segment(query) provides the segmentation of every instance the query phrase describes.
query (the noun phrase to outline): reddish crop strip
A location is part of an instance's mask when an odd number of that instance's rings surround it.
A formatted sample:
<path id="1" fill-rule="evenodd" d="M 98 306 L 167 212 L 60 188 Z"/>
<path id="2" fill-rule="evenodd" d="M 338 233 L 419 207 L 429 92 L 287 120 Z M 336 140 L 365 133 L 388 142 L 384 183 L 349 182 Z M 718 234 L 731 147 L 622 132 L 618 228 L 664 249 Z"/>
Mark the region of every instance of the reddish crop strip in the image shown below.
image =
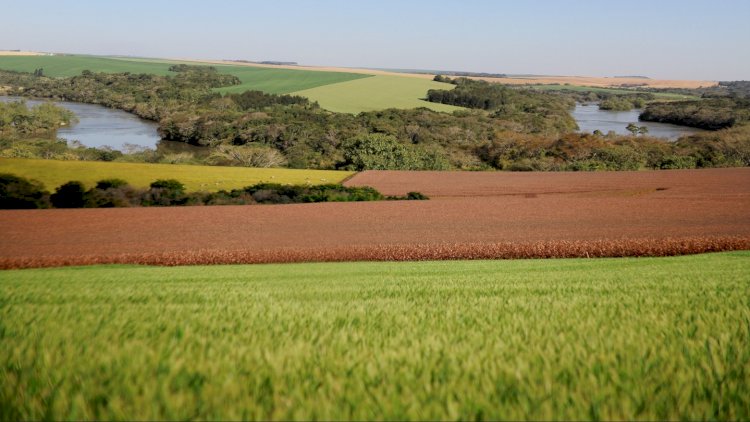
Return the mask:
<path id="1" fill-rule="evenodd" d="M 696 237 L 677 239 L 630 239 L 615 241 L 557 241 L 526 243 L 455 244 L 374 245 L 324 249 L 287 249 L 248 251 L 196 250 L 179 252 L 56 257 L 0 258 L 0 268 L 7 269 L 103 264 L 134 264 L 170 266 L 189 265 L 311 262 L 455 260 L 500 259 L 633 257 L 656 257 L 750 249 L 750 237 Z"/>
<path id="2" fill-rule="evenodd" d="M 423 191 L 433 199 L 426 201 L 402 201 L 304 204 L 290 205 L 0 211 L 0 268 L 11 268 L 102 263 L 129 263 L 171 265 L 190 264 L 325 261 L 464 259 L 630 256 L 659 256 L 729 250 L 750 249 L 750 168 L 685 171 L 574 173 L 363 172 L 346 183 L 352 185 L 370 185 L 387 194 L 403 194 L 410 191 Z"/>

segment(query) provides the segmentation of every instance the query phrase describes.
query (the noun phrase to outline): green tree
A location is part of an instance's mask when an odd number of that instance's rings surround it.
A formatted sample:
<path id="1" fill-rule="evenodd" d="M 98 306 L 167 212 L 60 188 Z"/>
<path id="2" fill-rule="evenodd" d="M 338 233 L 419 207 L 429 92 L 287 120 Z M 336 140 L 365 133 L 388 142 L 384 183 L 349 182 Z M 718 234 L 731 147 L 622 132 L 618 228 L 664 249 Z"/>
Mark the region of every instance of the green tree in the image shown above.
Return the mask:
<path id="1" fill-rule="evenodd" d="M 626 128 L 633 136 L 636 136 L 638 134 L 640 127 L 633 123 L 629 123 Z"/>
<path id="2" fill-rule="evenodd" d="M 401 143 L 393 136 L 378 134 L 368 134 L 347 143 L 344 147 L 343 155 L 345 160 L 340 167 L 352 170 L 369 170 L 404 169 L 413 169 L 418 168 L 418 161 L 412 149 Z"/>
<path id="3" fill-rule="evenodd" d="M 47 193 L 40 181 L 24 179 L 25 178 L 6 173 L 0 175 L 0 209 L 23 209 L 46 208 L 48 205 L 46 198 Z"/>
<path id="4" fill-rule="evenodd" d="M 50 199 L 53 205 L 57 208 L 80 208 L 84 207 L 86 200 L 85 195 L 86 191 L 83 183 L 76 181 L 70 181 L 57 188 L 55 193 L 51 195 Z"/>

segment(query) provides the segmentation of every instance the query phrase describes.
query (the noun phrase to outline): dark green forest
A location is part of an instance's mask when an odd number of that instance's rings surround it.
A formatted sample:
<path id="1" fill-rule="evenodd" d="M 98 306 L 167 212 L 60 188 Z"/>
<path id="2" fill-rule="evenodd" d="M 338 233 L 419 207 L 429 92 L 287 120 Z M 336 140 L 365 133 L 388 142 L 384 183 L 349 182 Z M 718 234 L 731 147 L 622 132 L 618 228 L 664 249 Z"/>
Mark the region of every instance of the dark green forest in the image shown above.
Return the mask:
<path id="1" fill-rule="evenodd" d="M 0 121 L 0 157 L 37 156 L 45 158 L 124 160 L 325 169 L 435 169 L 544 171 L 555 170 L 612 170 L 650 168 L 682 168 L 750 165 L 750 137 L 748 126 L 737 118 L 728 129 L 684 138 L 673 144 L 645 136 L 630 136 L 579 134 L 570 110 L 579 98 L 569 94 L 508 87 L 462 78 L 452 79 L 441 76 L 456 86 L 454 90 L 430 90 L 428 100 L 467 107 L 451 114 L 422 109 L 407 110 L 391 109 L 354 115 L 329 112 L 301 97 L 249 91 L 239 94 L 220 94 L 214 88 L 240 83 L 235 76 L 218 73 L 213 67 L 176 65 L 171 76 L 123 73 L 115 74 L 84 72 L 71 78 L 51 78 L 38 74 L 0 71 L 0 94 L 92 103 L 127 111 L 159 123 L 159 132 L 164 139 L 205 147 L 208 153 L 198 156 L 188 152 L 171 156 L 157 150 L 125 155 L 121 152 L 69 146 L 55 140 L 53 130 L 19 131 L 21 126 L 6 117 L 20 110 L 21 105 L 13 105 L 15 112 L 4 111 Z M 599 100 L 626 101 L 631 105 L 651 99 L 648 95 L 609 96 L 597 94 Z M 39 128 L 51 128 L 40 120 Z"/>

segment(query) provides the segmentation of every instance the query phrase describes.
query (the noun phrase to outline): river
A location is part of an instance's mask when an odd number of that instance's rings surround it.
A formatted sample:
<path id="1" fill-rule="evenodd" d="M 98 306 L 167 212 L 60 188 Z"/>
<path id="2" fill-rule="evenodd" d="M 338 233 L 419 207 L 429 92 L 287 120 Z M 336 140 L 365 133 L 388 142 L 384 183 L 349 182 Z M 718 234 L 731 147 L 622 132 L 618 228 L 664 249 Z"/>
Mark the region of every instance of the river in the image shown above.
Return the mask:
<path id="1" fill-rule="evenodd" d="M 600 110 L 598 104 L 577 104 L 572 114 L 578 124 L 580 132 L 591 133 L 595 130 L 599 130 L 606 134 L 610 131 L 623 135 L 628 135 L 631 133 L 625 129 L 629 123 L 634 123 L 639 126 L 646 126 L 649 130 L 648 135 L 654 137 L 665 138 L 671 141 L 677 140 L 681 136 L 704 132 L 704 130 L 700 129 L 663 123 L 649 122 L 642 122 L 638 119 L 641 111 L 637 109 L 626 111 L 616 111 Z"/>
<path id="2" fill-rule="evenodd" d="M 154 149 L 169 141 L 162 141 L 157 131 L 158 124 L 148 120 L 142 119 L 135 115 L 121 110 L 113 109 L 99 105 L 61 101 L 54 101 L 54 103 L 73 112 L 78 120 L 78 122 L 68 127 L 60 127 L 57 132 L 57 137 L 69 141 L 77 141 L 88 147 L 99 147 L 108 146 L 121 151 L 125 144 Z M 45 101 L 18 97 L 0 96 L 0 101 L 5 102 L 25 100 L 29 106 L 37 105 Z"/>

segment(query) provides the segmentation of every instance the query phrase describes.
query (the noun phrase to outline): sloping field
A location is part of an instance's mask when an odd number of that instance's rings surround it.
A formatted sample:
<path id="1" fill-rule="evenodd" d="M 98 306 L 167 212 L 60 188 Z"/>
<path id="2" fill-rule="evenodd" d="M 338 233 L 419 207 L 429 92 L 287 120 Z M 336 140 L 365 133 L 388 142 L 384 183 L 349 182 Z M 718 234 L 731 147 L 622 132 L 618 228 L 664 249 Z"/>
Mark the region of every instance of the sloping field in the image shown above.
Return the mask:
<path id="1" fill-rule="evenodd" d="M 0 57 L 0 69 L 30 72 L 42 67 L 45 75 L 52 77 L 66 77 L 78 75 L 84 70 L 109 73 L 125 72 L 164 75 L 176 75 L 168 70 L 172 64 L 187 62 L 152 59 L 131 59 L 93 56 L 65 55 L 52 56 Z M 310 88 L 367 77 L 368 75 L 353 73 L 312 71 L 225 65 L 215 65 L 219 71 L 237 76 L 243 84 L 220 89 L 223 92 L 243 92 L 247 90 L 259 90 L 270 93 L 283 94 Z"/>
<path id="2" fill-rule="evenodd" d="M 527 77 L 491 78 L 473 77 L 471 78 L 504 84 L 520 85 L 551 84 L 598 87 L 608 87 L 637 86 L 656 88 L 695 88 L 715 86 L 719 83 L 715 81 L 695 80 L 665 80 L 642 78 L 614 77 L 563 76 L 531 76 Z"/>
<path id="3" fill-rule="evenodd" d="M 375 260 L 662 255 L 750 248 L 750 169 L 728 169 L 603 173 L 553 173 L 365 172 L 346 183 L 372 185 L 387 194 L 418 190 L 434 197 L 428 201 L 401 201 L 252 206 L 219 206 L 209 207 L 0 211 L 0 268 L 101 263 L 134 263 L 171 264 Z"/>
<path id="4" fill-rule="evenodd" d="M 287 184 L 315 184 L 338 183 L 354 173 L 343 171 L 305 170 L 270 168 L 254 168 L 161 164 L 104 162 L 88 161 L 70 161 L 0 158 L 0 173 L 9 173 L 28 178 L 39 180 L 51 191 L 55 188 L 71 180 L 81 181 L 88 187 L 93 187 L 99 179 L 118 178 L 125 180 L 134 187 L 147 187 L 156 179 L 176 179 L 183 183 L 188 191 L 217 191 L 243 187 L 262 182 L 269 182 Z"/>
<path id="5" fill-rule="evenodd" d="M 461 109 L 455 106 L 433 103 L 424 100 L 429 89 L 454 89 L 454 85 L 418 78 L 384 75 L 377 75 L 367 78 L 333 84 L 296 92 L 293 94 L 304 96 L 318 102 L 320 106 L 330 111 L 346 113 L 355 113 L 392 108 L 406 109 L 424 107 L 437 111 L 450 112 Z"/>
<path id="6" fill-rule="evenodd" d="M 750 329 L 747 300 L 750 295 L 750 252 L 649 259 L 474 261 L 403 263 L 357 263 L 156 268 L 126 266 L 0 271 L 0 369 L 0 418 L 7 420 L 614 420 L 747 420 L 750 416 Z"/>
<path id="7" fill-rule="evenodd" d="M 79 75 L 84 70 L 89 70 L 93 72 L 118 73 L 125 72 L 164 75 L 175 73 L 167 71 L 171 63 L 152 61 L 135 61 L 95 56 L 71 55 L 56 55 L 52 56 L 0 56 L 0 69 L 27 72 L 32 72 L 36 69 L 43 68 L 45 76 L 54 77 L 67 77 Z"/>
<path id="8" fill-rule="evenodd" d="M 319 68 L 246 65 L 240 64 L 232 65 L 225 62 L 203 62 L 168 60 L 67 55 L 50 56 L 0 56 L 0 69 L 30 72 L 43 67 L 45 75 L 53 77 L 65 77 L 79 75 L 82 71 L 148 73 L 162 75 L 175 74 L 168 71 L 169 66 L 176 63 L 215 65 L 219 71 L 237 76 L 243 83 L 239 85 L 217 89 L 222 92 L 243 92 L 247 90 L 257 90 L 277 94 L 293 94 L 308 97 L 329 111 L 352 113 L 390 108 L 410 108 L 425 107 L 438 111 L 450 112 L 461 108 L 453 106 L 422 101 L 429 89 L 453 89 L 453 85 L 435 82 L 423 77 L 413 77 L 374 71 L 367 75 L 363 70 L 356 72 L 348 72 L 344 69 L 329 71 Z"/>
<path id="9" fill-rule="evenodd" d="M 370 77 L 362 74 L 337 72 L 322 72 L 302 70 L 233 66 L 220 66 L 216 68 L 221 72 L 231 74 L 238 77 L 243 84 L 217 89 L 222 92 L 240 93 L 249 90 L 258 90 L 275 94 L 288 94 L 298 91 Z"/>
<path id="10" fill-rule="evenodd" d="M 0 56 L 36 56 L 44 54 L 42 53 L 28 51 L 24 51 L 4 50 L 0 50 Z"/>

